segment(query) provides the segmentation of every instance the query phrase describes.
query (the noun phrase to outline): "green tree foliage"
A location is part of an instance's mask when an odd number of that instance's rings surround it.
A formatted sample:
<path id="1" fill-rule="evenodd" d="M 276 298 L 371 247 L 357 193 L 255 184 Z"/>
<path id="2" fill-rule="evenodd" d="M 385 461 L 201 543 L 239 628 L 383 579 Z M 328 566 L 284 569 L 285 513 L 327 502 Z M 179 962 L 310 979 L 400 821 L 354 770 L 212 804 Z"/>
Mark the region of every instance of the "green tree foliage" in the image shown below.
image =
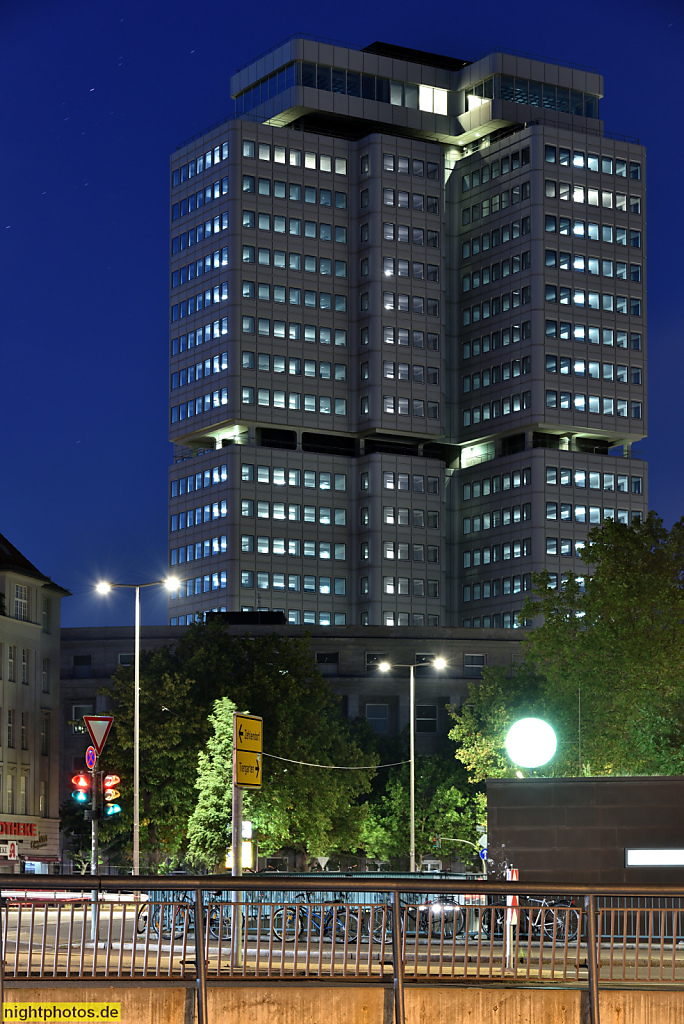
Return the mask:
<path id="1" fill-rule="evenodd" d="M 667 531 L 660 518 L 651 512 L 645 520 L 630 526 L 609 521 L 590 532 L 583 557 L 590 571 L 584 579 L 571 574 L 563 589 L 550 589 L 547 572 L 533 576 L 534 593 L 521 614 L 542 623 L 526 640 L 524 662 L 509 674 L 489 669 L 482 683 L 474 685 L 465 706 L 458 712 L 451 736 L 458 744 L 457 756 L 467 767 L 473 779 L 515 773 L 502 747 L 505 734 L 512 721 L 529 714 L 544 718 L 555 728 L 559 741 L 558 755 L 540 771 L 546 775 L 607 774 L 678 774 L 684 770 L 684 519 Z"/>
<path id="2" fill-rule="evenodd" d="M 208 722 L 213 730 L 203 751 L 199 751 L 196 777 L 197 801 L 187 826 L 188 852 L 189 860 L 214 872 L 225 871 L 225 855 L 231 827 L 232 812 L 233 714 L 239 709 L 227 696 L 216 701 Z"/>
<path id="3" fill-rule="evenodd" d="M 233 636 L 219 623 L 191 626 L 174 652 L 166 649 L 145 654 L 141 661 L 141 849 L 153 871 L 168 857 L 179 858 L 185 854 L 187 823 L 197 803 L 196 776 L 199 752 L 205 749 L 213 730 L 210 720 L 216 701 L 228 696 L 240 711 L 247 709 L 264 719 L 264 756 L 262 792 L 253 798 L 251 813 L 263 854 L 289 845 L 313 856 L 356 847 L 360 826 L 359 798 L 369 790 L 373 771 L 327 771 L 287 762 L 302 761 L 335 765 L 369 765 L 377 762 L 364 747 L 363 738 L 339 713 L 339 701 L 314 665 L 308 641 L 273 636 Z M 132 802 L 133 679 L 131 670 L 118 671 L 113 692 L 118 704 L 105 766 L 121 775 L 123 783 L 120 829 L 130 831 Z"/>
<path id="4" fill-rule="evenodd" d="M 434 852 L 432 837 L 438 835 L 475 842 L 478 834 L 477 824 L 485 819 L 483 796 L 473 787 L 469 786 L 463 770 L 448 755 L 417 756 L 415 766 L 415 812 L 416 858 L 419 869 L 425 856 L 440 856 Z M 405 764 L 389 773 L 385 786 L 369 804 L 368 812 L 363 824 L 362 843 L 367 856 L 395 862 L 410 855 L 410 766 Z M 472 859 L 472 852 L 467 843 L 445 842 L 442 848 L 468 862 Z"/>

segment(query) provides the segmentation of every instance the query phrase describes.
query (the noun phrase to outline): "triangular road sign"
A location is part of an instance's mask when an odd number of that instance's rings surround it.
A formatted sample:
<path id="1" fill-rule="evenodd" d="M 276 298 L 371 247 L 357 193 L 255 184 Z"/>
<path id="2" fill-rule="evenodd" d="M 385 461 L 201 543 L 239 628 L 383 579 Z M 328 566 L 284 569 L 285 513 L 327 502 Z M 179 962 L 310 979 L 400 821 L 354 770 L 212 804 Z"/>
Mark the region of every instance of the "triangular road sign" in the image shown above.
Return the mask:
<path id="1" fill-rule="evenodd" d="M 108 716 L 86 715 L 83 720 L 89 733 L 98 756 L 100 755 L 105 744 L 113 722 L 113 716 Z"/>

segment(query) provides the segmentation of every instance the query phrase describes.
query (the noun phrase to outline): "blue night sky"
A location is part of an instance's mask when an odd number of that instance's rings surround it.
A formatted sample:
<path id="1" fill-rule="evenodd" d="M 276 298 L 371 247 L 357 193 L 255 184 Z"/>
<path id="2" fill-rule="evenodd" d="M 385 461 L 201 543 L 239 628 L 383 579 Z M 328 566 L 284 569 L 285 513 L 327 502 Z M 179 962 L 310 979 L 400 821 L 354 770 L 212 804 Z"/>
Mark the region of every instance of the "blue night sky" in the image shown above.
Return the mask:
<path id="1" fill-rule="evenodd" d="M 0 228 L 2 431 L 0 530 L 44 572 L 74 593 L 63 605 L 63 623 L 70 626 L 133 623 L 132 594 L 123 591 L 103 601 L 91 592 L 98 577 L 133 583 L 162 578 L 166 570 L 166 478 L 171 449 L 167 439 L 168 160 L 177 145 L 233 111 L 228 82 L 234 69 L 297 31 L 362 45 L 378 39 L 469 59 L 501 47 L 596 68 L 606 76 L 602 115 L 608 130 L 640 137 L 648 150 L 650 405 L 648 441 L 639 446 L 650 462 L 650 505 L 670 524 L 684 514 L 684 476 L 680 449 L 684 421 L 682 319 L 676 312 L 678 265 L 671 254 L 682 247 L 684 139 L 680 106 L 684 8 L 677 2 L 615 0 L 471 4 L 347 2 L 343 5 L 260 3 L 242 5 L 211 0 L 58 0 L 4 0 L 0 5 L 0 82 L 3 95 Z M 149 590 L 143 599 L 143 622 L 166 623 L 166 597 Z"/>

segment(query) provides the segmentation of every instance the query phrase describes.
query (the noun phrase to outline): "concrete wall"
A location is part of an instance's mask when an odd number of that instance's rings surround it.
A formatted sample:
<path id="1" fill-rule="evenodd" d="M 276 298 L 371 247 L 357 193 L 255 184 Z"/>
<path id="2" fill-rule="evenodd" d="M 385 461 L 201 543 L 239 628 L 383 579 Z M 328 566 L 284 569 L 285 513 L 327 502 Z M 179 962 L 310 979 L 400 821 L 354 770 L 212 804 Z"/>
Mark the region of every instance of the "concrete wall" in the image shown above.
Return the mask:
<path id="1" fill-rule="evenodd" d="M 208 989 L 208 1024 L 394 1024 L 392 987 L 386 985 L 284 984 L 229 985 Z M 408 985 L 405 992 L 406 1024 L 433 1024 L 446 1021 L 460 1024 L 588 1024 L 588 993 L 580 990 L 460 987 L 455 985 Z M 5 991 L 5 1002 L 120 1002 L 122 1024 L 192 1024 L 196 1020 L 195 989 L 141 984 L 129 987 L 96 985 L 14 988 L 10 982 Z M 680 1024 L 684 1016 L 684 993 L 675 991 L 603 991 L 600 996 L 601 1024 Z"/>

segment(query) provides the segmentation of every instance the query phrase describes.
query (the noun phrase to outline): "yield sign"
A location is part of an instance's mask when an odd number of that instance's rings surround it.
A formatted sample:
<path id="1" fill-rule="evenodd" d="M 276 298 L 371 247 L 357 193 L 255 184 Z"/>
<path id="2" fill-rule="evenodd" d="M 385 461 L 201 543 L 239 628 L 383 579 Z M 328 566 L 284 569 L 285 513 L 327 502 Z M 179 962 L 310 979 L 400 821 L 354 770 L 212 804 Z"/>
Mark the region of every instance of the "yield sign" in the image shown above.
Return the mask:
<path id="1" fill-rule="evenodd" d="M 89 733 L 98 756 L 100 755 L 105 744 L 113 722 L 113 716 L 107 716 L 85 715 L 83 720 Z"/>

